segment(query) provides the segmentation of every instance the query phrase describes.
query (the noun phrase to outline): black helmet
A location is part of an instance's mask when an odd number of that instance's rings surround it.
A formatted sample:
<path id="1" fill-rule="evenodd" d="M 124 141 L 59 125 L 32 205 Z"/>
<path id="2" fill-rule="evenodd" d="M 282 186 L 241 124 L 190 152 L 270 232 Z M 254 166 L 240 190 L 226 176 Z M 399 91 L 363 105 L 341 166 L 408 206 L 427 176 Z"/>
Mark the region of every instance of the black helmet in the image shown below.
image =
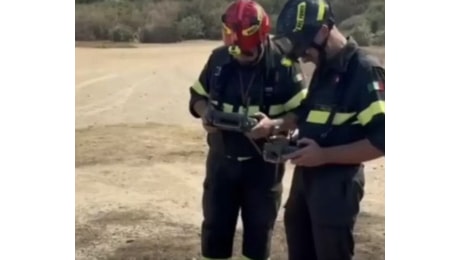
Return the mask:
<path id="1" fill-rule="evenodd" d="M 322 52 L 324 48 L 325 42 L 322 46 L 313 42 L 315 36 L 323 25 L 327 25 L 329 29 L 332 29 L 334 22 L 332 11 L 329 3 L 324 0 L 289 0 L 284 6 L 278 17 L 276 28 L 276 33 L 274 39 L 275 43 L 283 54 L 289 59 L 296 60 L 300 57 L 303 56 L 308 48 L 312 47 L 316 48 Z"/>

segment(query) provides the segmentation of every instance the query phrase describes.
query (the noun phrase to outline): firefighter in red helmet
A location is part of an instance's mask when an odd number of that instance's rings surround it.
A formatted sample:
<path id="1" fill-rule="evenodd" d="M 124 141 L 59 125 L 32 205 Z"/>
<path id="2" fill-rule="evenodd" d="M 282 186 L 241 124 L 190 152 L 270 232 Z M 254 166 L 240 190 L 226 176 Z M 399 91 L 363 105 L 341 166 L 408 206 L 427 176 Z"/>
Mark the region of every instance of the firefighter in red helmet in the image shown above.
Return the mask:
<path id="1" fill-rule="evenodd" d="M 245 64 L 257 62 L 262 55 L 264 44 L 268 38 L 270 29 L 269 18 L 268 16 L 260 5 L 253 1 L 237 1 L 229 6 L 225 14 L 222 16 L 223 28 L 222 32 L 225 45 L 229 47 L 229 52 L 241 63 Z"/>
<path id="2" fill-rule="evenodd" d="M 269 36 L 270 26 L 269 17 L 261 6 L 253 0 L 236 0 L 229 5 L 222 16 L 222 31 L 224 44 L 214 49 L 208 58 L 196 82 L 190 88 L 189 110 L 192 116 L 201 119 L 203 127 L 207 133 L 207 143 L 209 147 L 206 162 L 206 174 L 203 187 L 203 217 L 201 238 L 203 259 L 228 259 L 232 257 L 234 235 L 239 212 L 243 223 L 243 236 L 242 253 L 245 259 L 264 260 L 269 258 L 272 232 L 281 202 L 282 186 L 281 182 L 284 174 L 284 164 L 267 162 L 262 155 L 263 146 L 274 132 L 286 132 L 295 127 L 295 112 L 300 111 L 306 94 L 305 82 L 298 64 L 287 65 L 282 63 L 283 57 L 275 48 Z M 218 111 L 224 114 L 242 115 L 257 118 L 257 124 L 244 132 L 230 131 L 215 124 L 208 118 L 209 111 Z"/>

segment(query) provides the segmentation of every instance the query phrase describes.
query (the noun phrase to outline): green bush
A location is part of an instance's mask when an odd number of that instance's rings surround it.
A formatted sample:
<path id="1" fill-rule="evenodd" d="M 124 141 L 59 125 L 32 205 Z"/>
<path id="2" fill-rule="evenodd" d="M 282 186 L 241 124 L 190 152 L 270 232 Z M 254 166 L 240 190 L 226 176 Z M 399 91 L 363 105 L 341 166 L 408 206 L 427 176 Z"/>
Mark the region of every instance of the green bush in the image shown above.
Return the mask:
<path id="1" fill-rule="evenodd" d="M 110 40 L 123 41 L 134 38 L 142 42 L 174 42 L 182 40 L 202 38 L 211 39 L 220 39 L 222 27 L 221 17 L 226 7 L 233 0 L 75 0 L 75 40 L 80 41 Z M 331 0 L 337 23 L 344 33 L 355 35 L 358 40 L 365 44 L 384 44 L 385 18 L 385 9 L 384 0 Z M 272 28 L 272 33 L 274 33 L 279 12 L 287 0 L 258 0 L 270 17 Z"/>
<path id="2" fill-rule="evenodd" d="M 211 39 L 220 39 L 221 37 L 222 23 L 221 18 L 224 11 L 227 6 L 229 1 L 219 0 L 212 1 L 204 0 L 192 0 L 184 2 L 181 6 L 181 9 L 178 21 L 190 16 L 194 16 L 200 18 L 203 24 L 203 28 L 204 38 Z"/>
<path id="3" fill-rule="evenodd" d="M 105 14 L 93 10 L 89 8 L 84 7 L 76 10 L 75 29 L 75 39 L 79 41 L 105 40 L 108 40 L 108 34 L 110 27 L 111 29 L 110 19 L 107 18 Z"/>
<path id="4" fill-rule="evenodd" d="M 369 5 L 372 0 L 333 0 L 331 1 L 332 7 L 332 9 L 336 19 L 336 22 L 339 24 L 343 21 L 355 15 L 362 14 L 367 9 Z"/>
<path id="5" fill-rule="evenodd" d="M 355 15 L 347 19 L 340 23 L 339 28 L 342 32 L 353 37 L 359 44 L 364 46 L 373 45 L 385 45 L 385 30 L 379 31 L 376 34 L 376 26 L 374 21 L 369 21 L 364 13 L 363 15 Z"/>
<path id="6" fill-rule="evenodd" d="M 87 4 L 99 2 L 104 1 L 102 0 L 76 0 L 75 3 L 78 4 Z"/>
<path id="7" fill-rule="evenodd" d="M 385 29 L 385 9 L 384 2 L 372 2 L 369 7 L 364 14 L 367 19 L 368 20 L 371 27 L 371 32 L 375 34 L 377 32 Z"/>
<path id="8" fill-rule="evenodd" d="M 128 26 L 132 28 L 137 28 L 141 27 L 144 23 L 145 18 L 144 18 L 140 9 L 138 9 L 133 5 L 126 2 L 122 3 L 115 4 L 112 8 L 112 16 L 113 20 L 111 21 L 114 21 L 118 24 L 122 24 Z"/>
<path id="9" fill-rule="evenodd" d="M 179 16 L 181 9 L 180 1 L 169 0 L 171 1 L 165 1 L 149 2 L 143 6 L 142 12 L 145 22 L 143 26 L 139 30 L 139 41 L 143 43 L 167 43 L 176 42 L 180 40 L 175 23 Z"/>
<path id="10" fill-rule="evenodd" d="M 368 24 L 363 23 L 353 28 L 353 29 L 350 33 L 350 34 L 356 41 L 359 45 L 364 46 L 368 46 L 371 44 L 372 38 L 372 33 L 370 32 L 370 28 Z"/>
<path id="11" fill-rule="evenodd" d="M 222 18 L 223 10 L 225 9 L 225 5 L 223 3 L 222 6 L 219 6 L 215 7 L 207 12 L 205 12 L 200 16 L 203 22 L 204 26 L 204 33 L 206 38 L 213 39 L 221 39 L 222 35 Z"/>
<path id="12" fill-rule="evenodd" d="M 380 31 L 373 35 L 372 44 L 372 45 L 383 46 L 385 45 L 385 31 Z"/>
<path id="13" fill-rule="evenodd" d="M 218 9 L 213 9 L 208 13 L 202 16 L 201 20 L 202 19 L 204 27 L 203 29 L 204 31 L 204 37 L 206 38 L 215 40 L 216 39 L 221 39 L 222 35 L 222 23 L 221 19 L 222 11 Z"/>
<path id="14" fill-rule="evenodd" d="M 346 32 L 352 31 L 354 28 L 364 23 L 364 24 L 367 22 L 365 17 L 362 15 L 354 15 L 341 22 L 338 26 L 339 29 Z"/>
<path id="15" fill-rule="evenodd" d="M 276 30 L 276 23 L 278 16 L 278 14 L 274 14 L 270 15 L 270 21 L 271 25 L 270 23 L 271 28 L 270 33 L 275 34 Z"/>
<path id="16" fill-rule="evenodd" d="M 165 0 L 160 2 L 152 3 L 148 3 L 144 6 L 142 8 L 144 19 L 144 24 L 152 24 L 156 26 L 165 27 L 174 27 L 174 23 L 178 20 L 182 7 L 181 3 L 179 1 L 169 0 Z"/>
<path id="17" fill-rule="evenodd" d="M 133 41 L 134 36 L 134 32 L 132 28 L 126 25 L 120 24 L 115 26 L 109 31 L 109 36 L 111 41 L 118 42 L 128 42 Z"/>
<path id="18" fill-rule="evenodd" d="M 158 26 L 151 24 L 147 25 L 146 25 L 140 29 L 138 34 L 139 40 L 139 42 L 144 43 L 170 43 L 179 41 L 180 39 L 175 28 L 171 26 Z"/>
<path id="19" fill-rule="evenodd" d="M 195 16 L 189 16 L 180 20 L 177 25 L 177 30 L 178 34 L 181 39 L 198 39 L 203 37 L 204 35 L 204 26 L 203 22 L 199 17 Z"/>

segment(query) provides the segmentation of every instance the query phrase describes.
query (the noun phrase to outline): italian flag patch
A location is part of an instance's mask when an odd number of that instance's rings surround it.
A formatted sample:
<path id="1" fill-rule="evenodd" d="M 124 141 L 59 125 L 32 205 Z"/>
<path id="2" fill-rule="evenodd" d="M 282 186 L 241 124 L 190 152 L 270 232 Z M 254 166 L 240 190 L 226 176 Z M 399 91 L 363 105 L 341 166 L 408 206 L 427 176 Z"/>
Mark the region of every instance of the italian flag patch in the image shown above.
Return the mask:
<path id="1" fill-rule="evenodd" d="M 375 81 L 373 82 L 368 85 L 369 91 L 384 91 L 384 82 L 379 81 Z"/>

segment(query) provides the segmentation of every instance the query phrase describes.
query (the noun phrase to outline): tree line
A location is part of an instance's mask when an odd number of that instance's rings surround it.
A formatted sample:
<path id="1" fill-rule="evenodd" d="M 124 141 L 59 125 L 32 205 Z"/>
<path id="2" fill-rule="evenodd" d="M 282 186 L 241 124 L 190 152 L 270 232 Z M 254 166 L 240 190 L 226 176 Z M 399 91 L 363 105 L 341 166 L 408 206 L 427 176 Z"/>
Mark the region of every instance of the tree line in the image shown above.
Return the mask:
<path id="1" fill-rule="evenodd" d="M 97 41 L 106 40 L 118 42 L 165 43 L 196 39 L 221 39 L 221 16 L 226 7 L 231 0 L 76 0 L 75 4 L 76 12 L 75 37 L 76 41 Z M 339 28 L 347 34 L 352 36 L 362 45 L 384 45 L 385 31 L 385 11 L 384 0 L 330 0 Z M 273 31 L 276 24 L 277 16 L 286 0 L 257 0 L 270 15 Z"/>

